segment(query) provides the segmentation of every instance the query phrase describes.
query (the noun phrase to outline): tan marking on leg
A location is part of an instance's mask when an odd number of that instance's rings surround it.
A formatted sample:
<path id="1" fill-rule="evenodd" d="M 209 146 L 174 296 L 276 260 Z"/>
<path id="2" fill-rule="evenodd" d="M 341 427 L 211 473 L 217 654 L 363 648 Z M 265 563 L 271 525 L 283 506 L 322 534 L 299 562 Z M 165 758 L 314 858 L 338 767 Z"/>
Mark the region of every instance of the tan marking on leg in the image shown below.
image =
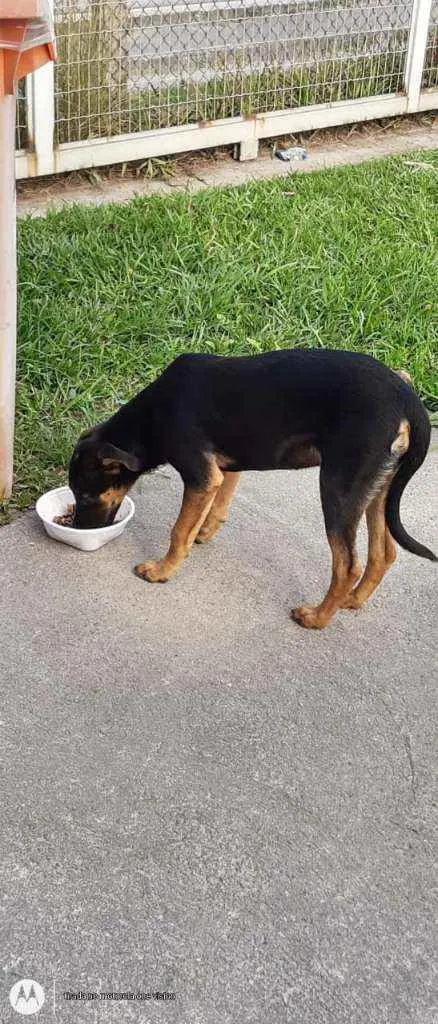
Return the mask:
<path id="1" fill-rule="evenodd" d="M 322 629 L 328 624 L 349 593 L 361 574 L 361 569 L 355 550 L 353 554 L 353 563 L 350 569 L 350 559 L 348 551 L 344 543 L 336 536 L 329 536 L 329 542 L 332 552 L 332 577 L 329 589 L 321 604 L 315 607 L 303 606 L 293 609 L 290 616 L 303 627 Z"/>
<path id="2" fill-rule="evenodd" d="M 367 601 L 380 583 L 383 577 L 396 557 L 396 548 L 385 522 L 385 507 L 390 481 L 388 481 L 379 493 L 371 502 L 366 511 L 368 534 L 368 559 L 364 574 L 358 585 L 342 604 L 342 608 L 359 609 Z"/>
<path id="3" fill-rule="evenodd" d="M 398 433 L 391 445 L 391 452 L 397 456 L 401 456 L 408 450 L 410 441 L 410 426 L 407 420 L 402 420 L 400 424 Z"/>
<path id="4" fill-rule="evenodd" d="M 388 568 L 394 563 L 397 557 L 397 550 L 396 545 L 389 530 L 387 526 L 385 528 L 385 559 L 387 567 Z"/>
<path id="5" fill-rule="evenodd" d="M 184 491 L 181 509 L 177 520 L 171 532 L 171 543 L 167 554 L 162 560 L 145 562 L 135 567 L 136 574 L 150 582 L 165 582 L 175 574 L 182 562 L 186 558 L 201 527 L 215 499 L 217 492 L 223 481 L 223 475 L 216 463 L 212 459 L 210 477 L 207 487 L 201 491 L 195 491 L 186 487 Z"/>
<path id="6" fill-rule="evenodd" d="M 196 543 L 205 543 L 212 539 L 226 520 L 229 506 L 238 484 L 240 476 L 240 473 L 228 472 L 225 471 L 223 482 L 217 493 L 212 506 L 196 538 Z"/>

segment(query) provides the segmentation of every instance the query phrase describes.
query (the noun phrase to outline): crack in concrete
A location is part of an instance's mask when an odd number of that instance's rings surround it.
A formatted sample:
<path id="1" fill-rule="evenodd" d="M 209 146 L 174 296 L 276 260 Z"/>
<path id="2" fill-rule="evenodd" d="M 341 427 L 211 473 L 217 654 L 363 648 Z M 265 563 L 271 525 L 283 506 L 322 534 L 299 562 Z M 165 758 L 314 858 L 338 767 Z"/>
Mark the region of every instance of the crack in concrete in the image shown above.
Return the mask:
<path id="1" fill-rule="evenodd" d="M 416 777 L 415 766 L 412 751 L 411 743 L 410 738 L 408 734 L 403 734 L 403 738 L 408 761 L 410 770 L 411 780 L 411 786 L 413 794 L 414 800 L 416 800 Z"/>

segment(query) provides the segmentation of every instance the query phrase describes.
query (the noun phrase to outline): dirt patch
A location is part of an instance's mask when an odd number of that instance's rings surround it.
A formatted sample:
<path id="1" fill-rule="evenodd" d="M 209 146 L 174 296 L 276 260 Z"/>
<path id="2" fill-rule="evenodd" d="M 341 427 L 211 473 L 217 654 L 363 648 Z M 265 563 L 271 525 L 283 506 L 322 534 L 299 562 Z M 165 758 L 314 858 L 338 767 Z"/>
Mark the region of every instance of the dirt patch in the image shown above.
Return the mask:
<path id="1" fill-rule="evenodd" d="M 126 203 L 134 196 L 172 193 L 176 190 L 195 192 L 208 187 L 235 186 L 254 180 L 274 178 L 348 164 L 356 164 L 376 158 L 438 148 L 438 115 L 429 114 L 419 117 L 407 117 L 289 136 L 262 143 L 259 156 L 255 161 L 241 162 L 234 160 L 231 148 L 203 151 L 165 159 L 149 160 L 40 179 L 19 182 L 17 188 L 17 216 L 44 216 L 49 210 L 58 209 L 70 204 L 99 205 L 111 202 Z M 309 154 L 307 160 L 288 163 L 275 158 L 275 148 L 294 145 L 304 146 Z"/>

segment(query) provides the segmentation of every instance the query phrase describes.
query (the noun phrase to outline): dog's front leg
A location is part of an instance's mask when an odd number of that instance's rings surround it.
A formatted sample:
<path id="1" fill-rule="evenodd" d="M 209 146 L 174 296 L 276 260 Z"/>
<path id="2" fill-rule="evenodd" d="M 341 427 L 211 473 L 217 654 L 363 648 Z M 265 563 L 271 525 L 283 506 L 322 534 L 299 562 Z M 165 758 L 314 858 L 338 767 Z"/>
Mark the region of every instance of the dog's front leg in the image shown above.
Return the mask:
<path id="1" fill-rule="evenodd" d="M 239 481 L 240 473 L 224 471 L 224 477 L 223 482 L 218 491 L 212 506 L 196 538 L 196 543 L 205 543 L 212 539 L 220 529 L 222 524 L 226 522 L 228 510 L 233 496 Z"/>
<path id="2" fill-rule="evenodd" d="M 165 582 L 176 573 L 182 562 L 187 556 L 202 525 L 208 514 L 223 480 L 223 475 L 215 463 L 212 463 L 211 470 L 207 486 L 202 490 L 198 490 L 185 486 L 180 513 L 171 533 L 171 541 L 168 553 L 163 559 L 156 561 L 149 561 L 136 566 L 135 573 L 140 577 L 150 582 Z"/>

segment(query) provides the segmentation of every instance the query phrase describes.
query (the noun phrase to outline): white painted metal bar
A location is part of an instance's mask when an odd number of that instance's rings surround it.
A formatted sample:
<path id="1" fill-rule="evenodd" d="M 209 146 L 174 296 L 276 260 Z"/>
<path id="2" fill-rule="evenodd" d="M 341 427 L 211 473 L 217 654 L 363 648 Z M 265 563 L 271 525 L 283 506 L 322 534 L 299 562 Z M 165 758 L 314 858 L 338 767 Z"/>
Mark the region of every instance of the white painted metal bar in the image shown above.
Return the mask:
<path id="1" fill-rule="evenodd" d="M 420 112 L 438 109 L 438 89 L 432 88 L 421 91 L 417 109 Z"/>
<path id="2" fill-rule="evenodd" d="M 297 132 L 308 131 L 375 119 L 379 118 L 396 116 L 406 113 L 406 97 L 402 94 L 391 94 L 356 100 L 347 100 L 336 103 L 296 108 L 296 109 L 257 115 L 257 138 L 264 138 L 274 137 L 283 134 L 293 134 Z"/>
<path id="3" fill-rule="evenodd" d="M 0 101 L 0 302 L 0 501 L 9 499 L 12 489 L 13 465 L 13 445 L 15 398 L 16 338 L 16 213 L 15 196 L 14 153 L 16 102 L 14 95 L 5 95 Z"/>
<path id="4" fill-rule="evenodd" d="M 53 150 L 50 174 L 121 162 L 156 157 L 212 147 L 253 142 L 258 139 L 375 119 L 400 115 L 407 113 L 407 96 L 399 94 L 304 107 L 270 113 L 257 114 L 252 117 L 239 117 L 210 122 L 201 127 L 197 124 L 166 128 L 153 131 L 64 144 Z M 16 154 L 16 173 L 19 178 L 31 177 L 40 173 L 32 154 Z M 432 109 L 438 105 L 438 90 L 428 90 L 422 109 Z"/>
<path id="5" fill-rule="evenodd" d="M 56 0 L 59 60 L 55 73 L 56 115 L 54 109 L 54 72 L 52 64 L 33 75 L 28 84 L 27 113 L 28 151 L 16 153 L 16 174 L 22 178 L 169 155 L 210 147 L 232 145 L 240 160 L 256 158 L 259 139 L 431 109 L 438 105 L 432 28 L 435 16 L 431 11 L 434 0 L 372 0 L 269 0 L 206 0 L 165 0 L 165 6 L 139 0 Z M 424 73 L 429 51 L 432 73 Z"/>
<path id="6" fill-rule="evenodd" d="M 408 99 L 407 112 L 412 113 L 419 110 L 421 86 L 430 21 L 432 5 L 432 0 L 414 0 L 414 4 L 411 23 L 405 77 L 405 86 Z"/>
<path id="7" fill-rule="evenodd" d="M 55 122 L 54 93 L 54 63 L 49 63 L 30 75 L 26 84 L 26 98 L 27 124 L 29 151 L 28 157 L 30 166 L 34 167 L 33 176 L 39 176 L 53 173 L 54 126 Z"/>
<path id="8" fill-rule="evenodd" d="M 33 75 L 29 74 L 26 78 L 24 83 L 25 99 L 25 118 L 26 126 L 27 146 L 29 150 L 33 144 L 34 130 L 32 83 Z"/>
<path id="9" fill-rule="evenodd" d="M 235 149 L 234 155 L 240 162 L 249 161 L 257 159 L 259 147 L 258 138 L 243 140 Z"/>
<path id="10" fill-rule="evenodd" d="M 54 65 L 51 61 L 26 78 L 26 109 L 27 131 L 29 154 L 29 163 L 34 165 L 34 177 L 52 173 L 55 119 L 54 84 Z M 49 0 L 49 6 L 53 14 L 53 0 Z"/>

